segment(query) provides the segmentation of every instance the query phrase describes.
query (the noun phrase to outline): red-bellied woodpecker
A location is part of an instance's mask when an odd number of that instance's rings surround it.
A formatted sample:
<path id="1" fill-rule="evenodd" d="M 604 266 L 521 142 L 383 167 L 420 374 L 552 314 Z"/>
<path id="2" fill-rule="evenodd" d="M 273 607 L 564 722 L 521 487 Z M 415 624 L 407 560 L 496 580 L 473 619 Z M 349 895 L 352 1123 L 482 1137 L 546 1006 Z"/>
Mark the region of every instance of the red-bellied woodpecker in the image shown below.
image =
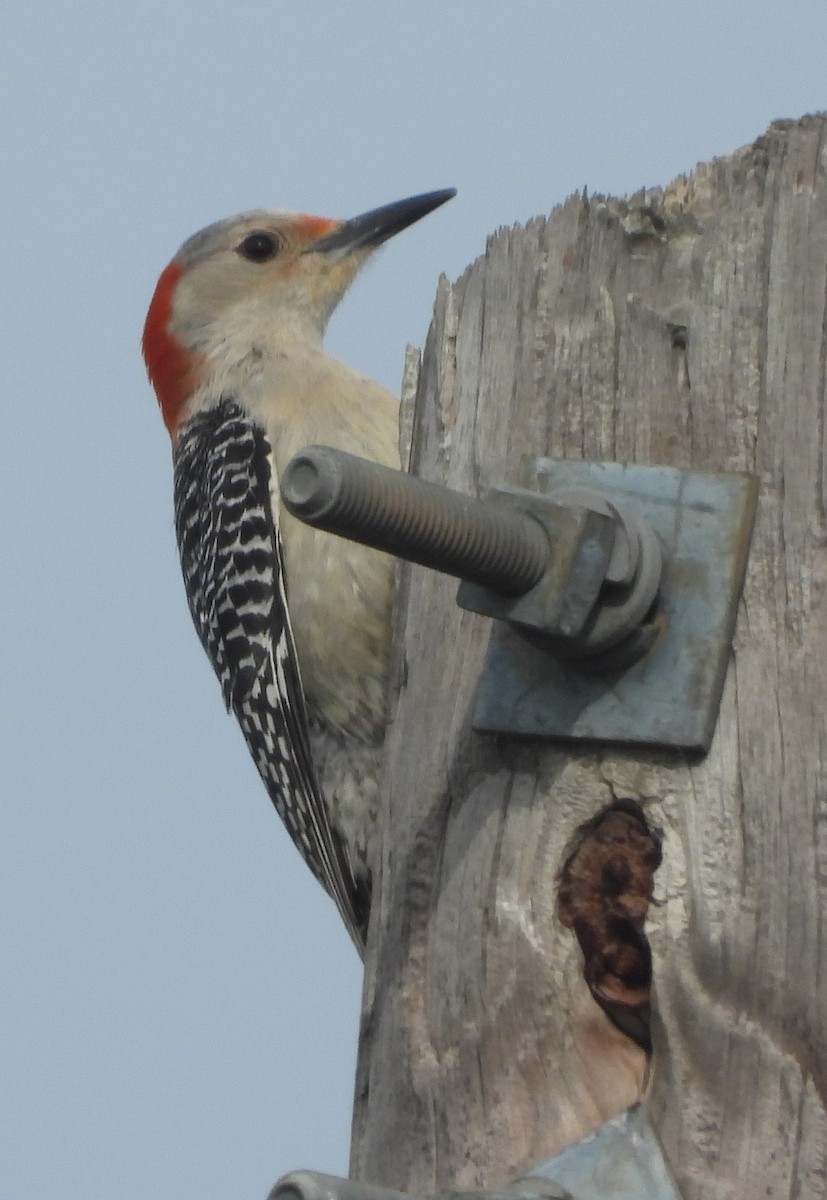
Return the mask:
<path id="1" fill-rule="evenodd" d="M 175 526 L 188 602 L 195 626 L 271 798 L 308 865 L 334 899 L 358 948 L 363 949 L 368 917 L 380 750 L 384 732 L 394 562 L 377 551 L 312 530 L 283 510 L 277 481 L 291 457 L 306 444 L 323 443 L 398 468 L 398 402 L 382 387 L 327 355 L 321 346 L 326 323 L 354 277 L 376 247 L 453 196 L 450 190 L 405 199 L 344 222 L 275 210 L 259 210 L 216 223 L 188 239 L 162 273 L 148 311 L 143 336 L 143 354 L 173 445 Z"/>

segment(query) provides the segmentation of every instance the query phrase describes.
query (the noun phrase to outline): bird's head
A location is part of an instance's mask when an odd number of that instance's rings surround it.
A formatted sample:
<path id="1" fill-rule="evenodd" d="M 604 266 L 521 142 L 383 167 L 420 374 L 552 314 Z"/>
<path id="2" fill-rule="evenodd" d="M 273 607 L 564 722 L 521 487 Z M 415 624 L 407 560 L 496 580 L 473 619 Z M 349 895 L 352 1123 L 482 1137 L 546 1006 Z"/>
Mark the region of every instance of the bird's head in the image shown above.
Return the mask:
<path id="1" fill-rule="evenodd" d="M 212 375 L 256 353 L 256 347 L 275 341 L 319 343 L 332 312 L 365 261 L 378 246 L 455 195 L 450 189 L 404 199 L 345 221 L 264 209 L 216 222 L 187 240 L 160 276 L 146 317 L 142 346 L 148 373 L 173 441 L 189 397 Z"/>

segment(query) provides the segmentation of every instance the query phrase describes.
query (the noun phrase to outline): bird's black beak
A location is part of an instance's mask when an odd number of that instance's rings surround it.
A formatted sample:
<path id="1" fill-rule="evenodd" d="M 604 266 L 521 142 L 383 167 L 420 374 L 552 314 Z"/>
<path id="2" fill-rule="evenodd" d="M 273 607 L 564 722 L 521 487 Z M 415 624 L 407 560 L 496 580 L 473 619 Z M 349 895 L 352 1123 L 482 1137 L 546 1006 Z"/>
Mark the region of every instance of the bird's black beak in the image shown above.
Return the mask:
<path id="1" fill-rule="evenodd" d="M 419 195 L 395 202 L 367 212 L 347 221 L 331 233 L 305 247 L 305 253 L 321 253 L 339 257 L 361 248 L 373 248 L 378 246 L 446 202 L 456 194 L 456 189 L 451 188 Z"/>

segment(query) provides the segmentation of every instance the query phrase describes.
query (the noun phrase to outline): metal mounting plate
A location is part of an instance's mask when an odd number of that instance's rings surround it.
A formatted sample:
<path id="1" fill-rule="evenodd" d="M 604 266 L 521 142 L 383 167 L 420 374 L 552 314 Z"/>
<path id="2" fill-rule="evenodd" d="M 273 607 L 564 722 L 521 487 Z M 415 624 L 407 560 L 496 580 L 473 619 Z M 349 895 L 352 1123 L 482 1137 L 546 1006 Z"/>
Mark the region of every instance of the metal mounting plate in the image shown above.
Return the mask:
<path id="1" fill-rule="evenodd" d="M 534 1170 L 532 1175 L 548 1177 L 571 1192 L 579 1200 L 681 1200 L 668 1168 L 664 1155 L 649 1121 L 645 1108 L 639 1104 L 623 1112 Z"/>
<path id="2" fill-rule="evenodd" d="M 758 479 L 747 474 L 683 471 L 674 468 L 544 459 L 528 463 L 523 487 L 546 494 L 559 487 L 588 486 L 620 500 L 648 521 L 663 543 L 665 565 L 657 604 L 660 628 L 656 643 L 643 658 L 625 669 L 601 672 L 586 660 L 562 661 L 535 639 L 530 640 L 502 621 L 494 621 L 484 670 L 477 693 L 473 722 L 477 730 L 564 739 L 593 740 L 707 750 L 714 731 L 743 581 L 758 491 Z"/>

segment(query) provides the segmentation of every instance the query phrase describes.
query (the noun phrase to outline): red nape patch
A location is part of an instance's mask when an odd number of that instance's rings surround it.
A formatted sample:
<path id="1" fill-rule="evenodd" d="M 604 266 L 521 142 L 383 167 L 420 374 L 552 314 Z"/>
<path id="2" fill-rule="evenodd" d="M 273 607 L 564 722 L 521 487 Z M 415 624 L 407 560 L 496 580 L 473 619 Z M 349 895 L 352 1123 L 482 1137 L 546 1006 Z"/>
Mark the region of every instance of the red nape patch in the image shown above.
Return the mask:
<path id="1" fill-rule="evenodd" d="M 168 330 L 172 313 L 172 297 L 182 272 L 182 265 L 174 259 L 161 273 L 146 318 L 142 341 L 142 349 L 150 381 L 156 393 L 166 427 L 174 443 L 181 409 L 197 383 L 197 363 Z"/>

